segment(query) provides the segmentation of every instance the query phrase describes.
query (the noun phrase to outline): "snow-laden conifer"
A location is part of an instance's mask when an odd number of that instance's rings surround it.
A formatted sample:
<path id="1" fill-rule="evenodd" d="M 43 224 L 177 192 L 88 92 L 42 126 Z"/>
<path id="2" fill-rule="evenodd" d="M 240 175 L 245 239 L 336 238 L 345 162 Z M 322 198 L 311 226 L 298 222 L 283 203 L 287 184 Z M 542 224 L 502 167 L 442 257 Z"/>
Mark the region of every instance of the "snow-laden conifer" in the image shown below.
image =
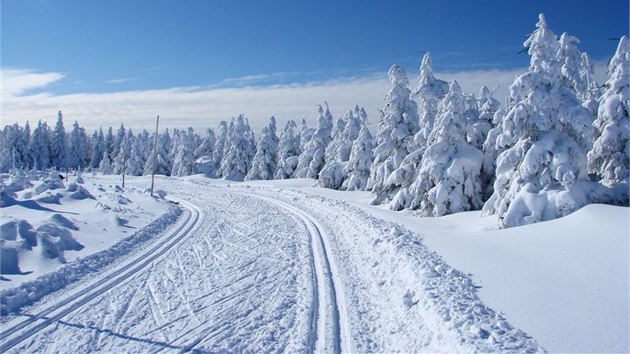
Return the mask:
<path id="1" fill-rule="evenodd" d="M 203 156 L 212 157 L 216 142 L 216 136 L 213 129 L 206 129 L 206 134 L 199 145 L 194 149 L 194 154 L 195 160 Z"/>
<path id="2" fill-rule="evenodd" d="M 127 160 L 127 165 L 126 174 L 133 176 L 140 176 L 143 174 L 147 156 L 144 146 L 145 145 L 149 146 L 150 144 L 148 132 L 144 129 L 143 133 L 137 135 L 129 139 L 130 151 L 129 156 Z"/>
<path id="3" fill-rule="evenodd" d="M 598 111 L 598 115 L 594 125 L 596 129 L 596 139 L 592 149 L 588 154 L 588 170 L 601 178 L 603 184 L 613 186 L 623 182 L 628 182 L 629 174 L 630 144 L 629 140 L 630 130 L 629 116 L 630 112 L 630 48 L 628 37 L 624 36 L 620 41 L 615 54 L 608 63 L 609 78 L 605 85 L 605 91 L 602 95 Z"/>
<path id="4" fill-rule="evenodd" d="M 158 135 L 157 152 L 157 156 L 152 146 L 151 151 L 146 161 L 143 175 L 152 175 L 153 173 L 168 176 L 171 174 L 171 161 L 169 157 L 169 152 L 173 141 L 167 128 L 164 133 Z M 154 133 L 151 142 L 155 138 Z"/>
<path id="5" fill-rule="evenodd" d="M 261 136 L 257 146 L 257 150 L 252 160 L 251 168 L 244 180 L 269 180 L 274 179 L 274 176 L 277 170 L 278 156 L 278 144 L 279 140 L 276 134 L 276 122 L 274 117 L 271 117 L 269 125 L 261 130 Z"/>
<path id="6" fill-rule="evenodd" d="M 289 120 L 285 126 L 285 128 L 279 140 L 277 153 L 278 159 L 277 169 L 274 176 L 274 179 L 287 179 L 292 177 L 297 166 L 300 153 L 300 138 L 298 134 L 296 134 L 297 126 L 294 120 Z"/>
<path id="7" fill-rule="evenodd" d="M 319 116 L 317 122 L 317 128 L 313 133 L 308 142 L 304 145 L 304 149 L 300 155 L 294 176 L 298 178 L 310 178 L 317 179 L 321 170 L 325 163 L 325 150 L 331 140 L 331 135 L 333 124 L 333 117 L 326 103 L 326 110 L 319 104 L 318 109 Z M 307 132 L 308 130 L 303 131 Z"/>
<path id="8" fill-rule="evenodd" d="M 563 62 L 557 55 L 561 47 L 557 37 L 548 28 L 544 17 L 541 13 L 535 30 L 524 43 L 531 57 L 529 71 L 517 77 L 510 88 L 508 111 L 502 123 L 503 132 L 496 140 L 512 143 L 498 158 L 493 194 L 484 207 L 484 214 L 496 213 L 501 227 L 510 227 L 555 218 L 570 213 L 585 204 L 587 200 L 581 188 L 572 188 L 576 182 L 587 180 L 586 153 L 592 143 L 593 130 L 591 124 L 591 116 L 576 96 L 576 91 L 569 85 L 562 73 Z"/>
<path id="9" fill-rule="evenodd" d="M 94 132 L 91 138 L 91 147 L 92 145 L 91 156 L 89 166 L 94 169 L 97 169 L 99 165 L 105 151 L 105 142 L 102 127 L 98 129 L 100 130 Z"/>
<path id="10" fill-rule="evenodd" d="M 373 160 L 374 140 L 367 126 L 363 125 L 356 140 L 353 143 L 349 159 L 345 167 L 343 172 L 347 177 L 343 183 L 341 189 L 352 191 L 355 190 L 365 190 L 370 176 L 370 170 Z"/>
<path id="11" fill-rule="evenodd" d="M 240 114 L 237 119 L 233 118 L 229 126 L 223 159 L 222 159 L 218 175 L 222 178 L 235 181 L 243 181 L 248 172 L 251 167 L 251 162 L 255 152 L 255 144 L 251 130 L 243 114 Z"/>
<path id="12" fill-rule="evenodd" d="M 421 215 L 430 216 L 438 216 L 480 208 L 483 203 L 481 199 L 481 168 L 483 161 L 483 154 L 480 150 L 468 143 L 467 138 L 469 125 L 466 119 L 466 106 L 465 97 L 456 81 L 453 81 L 445 98 L 441 101 L 433 129 L 428 140 L 429 145 L 422 158 L 419 171 L 416 179 L 409 189 L 411 201 L 411 208 L 419 209 Z"/>
<path id="13" fill-rule="evenodd" d="M 67 138 L 66 133 L 63 122 L 63 115 L 61 111 L 59 111 L 57 121 L 51 137 L 51 151 L 51 161 L 55 167 L 59 170 L 68 169 L 67 152 Z"/>
<path id="14" fill-rule="evenodd" d="M 344 117 L 339 120 L 332 140 L 325 150 L 325 158 L 326 162 L 320 173 L 319 180 L 319 185 L 326 188 L 337 189 L 341 188 L 348 175 L 344 172 L 352 150 L 352 144 L 358 137 L 361 127 L 364 126 L 367 120 L 367 113 L 357 105 L 353 110 L 349 110 Z"/>
<path id="15" fill-rule="evenodd" d="M 390 82 L 392 86 L 386 98 L 386 104 L 382 112 L 382 116 L 378 125 L 378 131 L 376 137 L 376 147 L 374 151 L 374 159 L 371 169 L 371 174 L 367 188 L 371 190 L 374 196 L 372 204 L 381 204 L 388 203 L 394 196 L 405 182 L 408 176 L 405 172 L 411 172 L 399 168 L 408 154 L 414 150 L 413 139 L 419 128 L 418 108 L 416 102 L 410 99 L 411 92 L 408 87 L 409 83 L 407 76 L 403 68 L 397 65 L 393 65 L 388 72 Z"/>
<path id="16" fill-rule="evenodd" d="M 78 169 L 87 167 L 90 159 L 90 146 L 89 139 L 83 127 L 82 127 L 75 121 L 73 128 L 70 134 L 69 145 L 69 152 L 68 156 L 70 168 Z"/>
<path id="17" fill-rule="evenodd" d="M 33 168 L 37 170 L 45 170 L 50 167 L 50 130 L 46 123 L 39 120 L 37 127 L 33 131 L 29 147 L 30 153 L 33 159 Z"/>
<path id="18" fill-rule="evenodd" d="M 420 68 L 420 78 L 418 86 L 413 92 L 411 97 L 417 102 L 419 113 L 419 129 L 414 138 L 414 143 L 416 150 L 420 149 L 422 151 L 426 150 L 428 137 L 432 130 L 436 115 L 437 115 L 439 102 L 442 100 L 448 91 L 449 85 L 446 81 L 435 78 L 433 71 L 433 64 L 431 55 L 428 51 L 423 57 Z"/>
<path id="19" fill-rule="evenodd" d="M 177 147 L 177 151 L 174 158 L 171 176 L 186 176 L 191 175 L 195 172 L 194 165 L 195 159 L 194 152 L 196 148 L 195 143 L 195 134 L 193 128 L 189 127 L 185 132 L 180 132 Z"/>
<path id="20" fill-rule="evenodd" d="M 221 162 L 224 156 L 226 147 L 228 143 L 228 133 L 229 129 L 227 121 L 221 121 L 219 124 L 218 132 L 214 150 L 213 153 L 213 157 L 216 168 L 218 170 L 221 164 Z"/>

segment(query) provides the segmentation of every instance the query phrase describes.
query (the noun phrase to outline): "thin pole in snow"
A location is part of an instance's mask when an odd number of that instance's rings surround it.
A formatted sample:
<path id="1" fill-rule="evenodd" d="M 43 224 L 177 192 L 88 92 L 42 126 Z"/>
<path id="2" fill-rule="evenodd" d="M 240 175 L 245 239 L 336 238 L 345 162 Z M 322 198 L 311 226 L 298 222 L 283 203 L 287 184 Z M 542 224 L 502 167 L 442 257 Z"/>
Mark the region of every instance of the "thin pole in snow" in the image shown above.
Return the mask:
<path id="1" fill-rule="evenodd" d="M 151 190 L 150 194 L 153 198 L 154 183 L 154 179 L 157 168 L 157 154 L 158 134 L 159 120 L 159 116 L 158 114 L 156 121 L 156 129 L 154 145 L 153 166 L 152 178 L 151 183 Z"/>
<path id="2" fill-rule="evenodd" d="M 126 151 L 127 147 L 127 135 L 126 133 L 124 139 L 123 152 L 123 161 L 122 180 L 122 188 L 126 187 L 125 186 L 125 175 L 127 164 L 127 155 Z"/>

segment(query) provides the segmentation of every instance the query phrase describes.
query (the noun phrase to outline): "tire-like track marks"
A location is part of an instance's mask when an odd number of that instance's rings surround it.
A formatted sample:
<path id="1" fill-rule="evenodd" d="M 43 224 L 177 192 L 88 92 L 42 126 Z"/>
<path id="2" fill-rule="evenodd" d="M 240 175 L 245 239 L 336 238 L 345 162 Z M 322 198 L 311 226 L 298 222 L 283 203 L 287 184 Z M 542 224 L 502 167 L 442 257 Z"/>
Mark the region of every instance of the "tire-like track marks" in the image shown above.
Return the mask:
<path id="1" fill-rule="evenodd" d="M 0 352 L 4 352 L 36 334 L 53 323 L 126 280 L 142 269 L 146 267 L 169 250 L 186 238 L 198 224 L 200 217 L 200 212 L 197 206 L 183 200 L 178 199 L 177 201 L 189 211 L 185 221 L 169 235 L 163 237 L 162 241 L 131 262 L 122 267 L 91 285 L 44 310 L 32 315 L 20 322 L 7 328 L 3 327 L 0 336 Z"/>
<path id="2" fill-rule="evenodd" d="M 347 320 L 345 302 L 341 282 L 337 276 L 337 270 L 330 252 L 330 247 L 324 230 L 315 218 L 294 206 L 270 197 L 253 194 L 245 194 L 248 196 L 255 197 L 280 206 L 300 219 L 305 226 L 309 234 L 311 250 L 311 265 L 313 269 L 313 305 L 311 317 L 311 328 L 309 341 L 311 352 L 350 352 L 351 345 L 349 328 Z"/>

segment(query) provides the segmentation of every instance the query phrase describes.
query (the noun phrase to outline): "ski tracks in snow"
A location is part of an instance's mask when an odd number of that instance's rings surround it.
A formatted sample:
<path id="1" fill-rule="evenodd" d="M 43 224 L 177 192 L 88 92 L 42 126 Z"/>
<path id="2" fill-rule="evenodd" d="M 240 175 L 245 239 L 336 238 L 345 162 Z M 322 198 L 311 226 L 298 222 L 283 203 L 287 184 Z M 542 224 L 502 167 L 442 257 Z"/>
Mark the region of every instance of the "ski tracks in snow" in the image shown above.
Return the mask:
<path id="1" fill-rule="evenodd" d="M 107 291 L 112 287 L 128 279 L 173 247 L 188 235 L 195 226 L 199 218 L 199 210 L 191 204 L 184 201 L 180 201 L 189 211 L 185 220 L 174 231 L 170 232 L 170 236 L 161 238 L 159 243 L 145 252 L 94 282 L 77 290 L 60 301 L 37 312 L 24 316 L 19 316 L 13 320 L 2 324 L 2 330 L 0 334 L 1 350 L 5 352 L 53 324 L 58 323 L 61 319 Z M 124 306 L 121 313 L 126 313 L 128 308 Z"/>
<path id="2" fill-rule="evenodd" d="M 345 309 L 345 303 L 343 291 L 337 275 L 337 271 L 333 259 L 328 251 L 330 247 L 324 230 L 312 216 L 291 205 L 270 197 L 260 196 L 250 194 L 250 196 L 260 198 L 274 204 L 278 205 L 297 216 L 308 230 L 311 247 L 310 254 L 310 263 L 313 270 L 313 300 L 311 316 L 311 328 L 309 338 L 309 347 L 312 352 L 351 352 L 351 339 L 347 336 L 349 332 Z"/>
<path id="3" fill-rule="evenodd" d="M 48 321 L 38 334 L 30 333 L 28 340 L 13 342 L 13 351 L 84 352 L 99 350 L 109 352 L 406 352 L 471 352 L 542 351 L 534 340 L 508 323 L 502 315 L 485 306 L 478 298 L 470 276 L 452 268 L 422 243 L 422 237 L 399 226 L 373 217 L 347 203 L 311 195 L 301 191 L 261 187 L 218 185 L 201 180 L 163 179 L 164 189 L 184 200 L 194 201 L 200 210 L 200 223 L 188 236 L 134 273 L 121 279 L 62 314 L 42 313 L 35 322 Z"/>

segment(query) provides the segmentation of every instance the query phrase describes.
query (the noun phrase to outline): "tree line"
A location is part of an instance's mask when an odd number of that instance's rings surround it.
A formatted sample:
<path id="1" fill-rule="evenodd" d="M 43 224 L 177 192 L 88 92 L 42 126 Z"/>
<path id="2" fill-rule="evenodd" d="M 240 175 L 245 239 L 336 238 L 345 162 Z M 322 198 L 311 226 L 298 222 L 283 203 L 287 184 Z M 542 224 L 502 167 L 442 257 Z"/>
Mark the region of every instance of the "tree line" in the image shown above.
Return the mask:
<path id="1" fill-rule="evenodd" d="M 314 178 L 322 187 L 345 190 L 370 190 L 374 196 L 373 204 L 385 205 L 394 210 L 411 209 L 424 216 L 439 216 L 469 210 L 483 210 L 484 215 L 496 215 L 501 227 L 517 226 L 566 215 L 589 203 L 628 205 L 630 81 L 630 50 L 627 36 L 622 37 L 616 51 L 608 64 L 608 80 L 603 86 L 595 82 L 590 58 L 577 47 L 578 39 L 566 33 L 558 37 L 547 26 L 545 18 L 541 13 L 535 30 L 523 43 L 531 59 L 528 70 L 515 78 L 504 106 L 493 97 L 489 89 L 483 86 L 477 96 L 463 92 L 457 81 L 447 82 L 435 77 L 430 53 L 425 54 L 421 63 L 419 84 L 412 92 L 403 67 L 394 64 L 387 73 L 391 84 L 374 136 L 370 131 L 366 111 L 357 105 L 335 120 L 327 104 L 318 106 L 316 128 L 290 120 L 280 131 L 273 116 L 256 139 L 245 115 L 239 115 L 200 136 L 193 129 L 166 131 L 159 134 L 157 148 L 153 149 L 154 135 L 145 130 L 136 134 L 122 125 L 115 131 L 110 127 L 104 132 L 102 128 L 89 135 L 76 121 L 66 134 L 61 111 L 53 128 L 40 120 L 31 133 L 31 126 L 7 125 L 0 135 L 0 145 L 5 153 L 0 156 L 0 172 L 12 169 L 84 169 L 109 174 L 145 175 L 154 173 L 175 176 L 203 173 L 210 177 L 240 181 L 297 178 Z"/>

